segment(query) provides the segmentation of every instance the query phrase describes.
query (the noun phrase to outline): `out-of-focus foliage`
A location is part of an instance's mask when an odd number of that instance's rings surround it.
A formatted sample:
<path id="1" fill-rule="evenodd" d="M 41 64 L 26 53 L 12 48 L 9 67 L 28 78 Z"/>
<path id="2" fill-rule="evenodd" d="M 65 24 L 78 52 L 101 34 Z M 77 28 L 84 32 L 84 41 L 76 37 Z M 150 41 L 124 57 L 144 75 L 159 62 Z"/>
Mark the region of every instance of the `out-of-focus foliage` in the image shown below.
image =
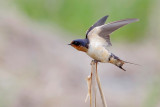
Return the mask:
<path id="1" fill-rule="evenodd" d="M 122 38 L 122 39 L 126 39 L 130 41 L 133 41 L 142 38 L 145 32 L 147 23 L 147 19 L 150 14 L 150 10 L 152 7 L 152 3 L 156 0 L 116 0 L 118 1 L 112 0 L 62 0 L 15 0 L 15 3 L 24 11 L 31 17 L 35 19 L 43 20 L 58 24 L 59 25 L 65 29 L 66 29 L 71 32 L 75 33 L 75 35 L 85 35 L 85 31 L 96 21 L 100 18 L 105 15 L 110 15 L 107 22 L 114 21 L 127 18 L 139 18 L 140 20 L 141 21 L 135 24 L 129 25 L 124 29 L 123 28 L 113 34 L 113 38 L 118 40 Z"/>
<path id="2" fill-rule="evenodd" d="M 157 79 L 153 84 L 153 86 L 148 88 L 151 90 L 149 90 L 148 94 L 149 93 L 148 97 L 145 102 L 143 107 L 157 107 L 155 106 L 159 103 L 160 95 L 160 90 L 159 92 L 160 88 L 160 84 L 158 83 L 160 83 L 160 79 Z M 150 89 L 150 88 L 151 88 L 152 89 Z"/>

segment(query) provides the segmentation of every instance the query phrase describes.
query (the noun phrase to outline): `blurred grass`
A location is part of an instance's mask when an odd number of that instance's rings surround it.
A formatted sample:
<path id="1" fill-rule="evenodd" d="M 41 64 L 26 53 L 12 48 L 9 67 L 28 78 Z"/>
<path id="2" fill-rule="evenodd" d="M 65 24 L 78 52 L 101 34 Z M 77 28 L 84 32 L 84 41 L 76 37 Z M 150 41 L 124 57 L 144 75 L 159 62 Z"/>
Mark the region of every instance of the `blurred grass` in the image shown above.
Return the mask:
<path id="1" fill-rule="evenodd" d="M 121 39 L 125 39 L 129 41 L 134 41 L 143 38 L 146 31 L 148 17 L 150 14 L 150 10 L 152 7 L 152 3 L 156 0 L 131 0 L 133 1 L 125 0 L 114 1 L 112 0 L 100 0 L 102 1 L 96 0 L 46 0 L 15 0 L 15 2 L 27 15 L 36 20 L 42 21 L 43 20 L 49 21 L 49 22 L 54 24 L 55 23 L 67 30 L 74 33 L 76 35 L 84 35 L 85 37 L 85 31 L 96 21 L 100 18 L 105 15 L 110 15 L 108 21 L 113 21 L 128 18 L 139 18 L 140 20 L 141 21 L 135 24 L 129 25 L 124 29 L 122 29 L 114 33 L 113 39 L 117 39 L 117 40 Z"/>
<path id="2" fill-rule="evenodd" d="M 160 79 L 159 78 L 157 79 L 156 80 L 153 84 L 149 89 L 148 92 L 149 90 L 148 94 L 149 93 L 147 96 L 147 97 L 144 103 L 143 107 L 157 107 L 158 104 L 160 99 Z"/>

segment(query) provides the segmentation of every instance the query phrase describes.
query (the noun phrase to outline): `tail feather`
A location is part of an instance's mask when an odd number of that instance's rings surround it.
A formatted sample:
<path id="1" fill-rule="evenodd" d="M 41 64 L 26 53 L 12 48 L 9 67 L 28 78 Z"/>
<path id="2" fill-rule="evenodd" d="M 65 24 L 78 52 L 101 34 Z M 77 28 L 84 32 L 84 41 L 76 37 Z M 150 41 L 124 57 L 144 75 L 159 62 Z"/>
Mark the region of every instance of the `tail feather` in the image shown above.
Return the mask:
<path id="1" fill-rule="evenodd" d="M 135 65 L 141 66 L 141 65 L 130 62 L 126 61 L 123 62 L 126 63 L 127 63 Z"/>
<path id="2" fill-rule="evenodd" d="M 116 66 L 125 71 L 126 71 L 122 66 L 126 63 L 136 65 L 140 66 L 141 65 L 137 64 L 125 61 L 118 59 L 117 61 L 119 62 L 115 63 Z"/>
<path id="3" fill-rule="evenodd" d="M 111 54 L 109 58 L 109 63 L 111 63 L 115 65 L 121 69 L 125 71 L 126 71 L 122 66 L 126 63 L 132 64 L 135 65 L 139 65 L 139 66 L 141 65 L 137 64 L 126 61 L 121 60 L 120 58 L 116 56 L 112 53 Z"/>
<path id="4" fill-rule="evenodd" d="M 125 71 L 126 71 L 122 66 L 126 63 L 122 60 L 118 59 L 117 58 L 117 63 L 115 65 L 121 69 Z"/>
<path id="5" fill-rule="evenodd" d="M 119 66 L 119 68 L 125 71 L 127 71 L 123 68 L 122 67 L 122 66 Z"/>

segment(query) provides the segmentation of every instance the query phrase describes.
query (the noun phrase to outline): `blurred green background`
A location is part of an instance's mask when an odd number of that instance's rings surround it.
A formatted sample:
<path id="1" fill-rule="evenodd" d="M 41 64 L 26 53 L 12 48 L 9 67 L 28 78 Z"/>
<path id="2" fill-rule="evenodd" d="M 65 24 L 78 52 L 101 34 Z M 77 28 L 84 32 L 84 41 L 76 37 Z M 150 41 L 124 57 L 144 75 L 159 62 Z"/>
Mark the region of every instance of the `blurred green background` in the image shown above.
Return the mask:
<path id="1" fill-rule="evenodd" d="M 123 65 L 127 72 L 123 72 L 118 68 L 110 64 L 99 64 L 98 68 L 103 90 L 107 100 L 108 107 L 160 107 L 160 59 L 160 11 L 160 0 L 0 0 L 0 107 L 65 107 L 63 106 L 72 107 L 89 107 L 89 102 L 83 103 L 87 93 L 87 87 L 85 79 L 90 73 L 90 64 L 91 58 L 85 54 L 77 51 L 66 44 L 70 43 L 74 39 L 81 38 L 85 38 L 86 30 L 99 19 L 106 15 L 110 15 L 106 23 L 128 18 L 137 18 L 141 21 L 130 24 L 118 30 L 112 34 L 111 39 L 113 46 L 108 49 L 122 59 L 134 63 L 140 64 L 142 66 L 127 65 Z M 99 94 L 97 100 L 97 107 L 102 106 Z"/>
<path id="2" fill-rule="evenodd" d="M 84 36 L 87 29 L 96 21 L 102 17 L 106 15 L 109 15 L 107 22 L 109 22 L 127 18 L 137 18 L 141 21 L 137 23 L 132 25 L 127 26 L 125 30 L 120 30 L 114 33 L 114 34 L 113 38 L 118 40 L 122 38 L 128 40 L 130 43 L 130 41 L 134 41 L 138 39 L 142 39 L 147 28 L 147 23 L 150 13 L 151 10 L 154 5 L 151 5 L 157 0 L 130 0 L 132 1 L 126 0 L 118 0 L 116 1 L 110 0 L 62 0 L 15 0 L 16 4 L 28 15 L 32 18 L 36 20 L 43 21 L 49 21 L 49 22 L 58 24 L 61 27 L 71 32 L 75 33 L 75 35 L 82 35 Z"/>

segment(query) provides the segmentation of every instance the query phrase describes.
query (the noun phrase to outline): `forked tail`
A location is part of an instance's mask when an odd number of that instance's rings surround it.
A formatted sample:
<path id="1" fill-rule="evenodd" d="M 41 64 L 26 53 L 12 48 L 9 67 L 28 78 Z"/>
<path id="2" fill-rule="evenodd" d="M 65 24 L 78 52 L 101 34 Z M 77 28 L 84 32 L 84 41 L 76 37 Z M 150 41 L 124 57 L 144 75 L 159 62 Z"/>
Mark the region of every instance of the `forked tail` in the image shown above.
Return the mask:
<path id="1" fill-rule="evenodd" d="M 141 66 L 141 65 L 130 62 L 124 61 L 124 63 L 126 63 L 136 65 Z"/>
<path id="2" fill-rule="evenodd" d="M 115 65 L 121 69 L 125 71 L 126 71 L 123 67 L 122 68 L 123 64 L 127 63 L 135 65 L 139 65 L 139 66 L 141 65 L 137 64 L 125 61 L 122 60 L 118 57 L 111 53 L 110 57 L 109 58 L 109 62 Z"/>

